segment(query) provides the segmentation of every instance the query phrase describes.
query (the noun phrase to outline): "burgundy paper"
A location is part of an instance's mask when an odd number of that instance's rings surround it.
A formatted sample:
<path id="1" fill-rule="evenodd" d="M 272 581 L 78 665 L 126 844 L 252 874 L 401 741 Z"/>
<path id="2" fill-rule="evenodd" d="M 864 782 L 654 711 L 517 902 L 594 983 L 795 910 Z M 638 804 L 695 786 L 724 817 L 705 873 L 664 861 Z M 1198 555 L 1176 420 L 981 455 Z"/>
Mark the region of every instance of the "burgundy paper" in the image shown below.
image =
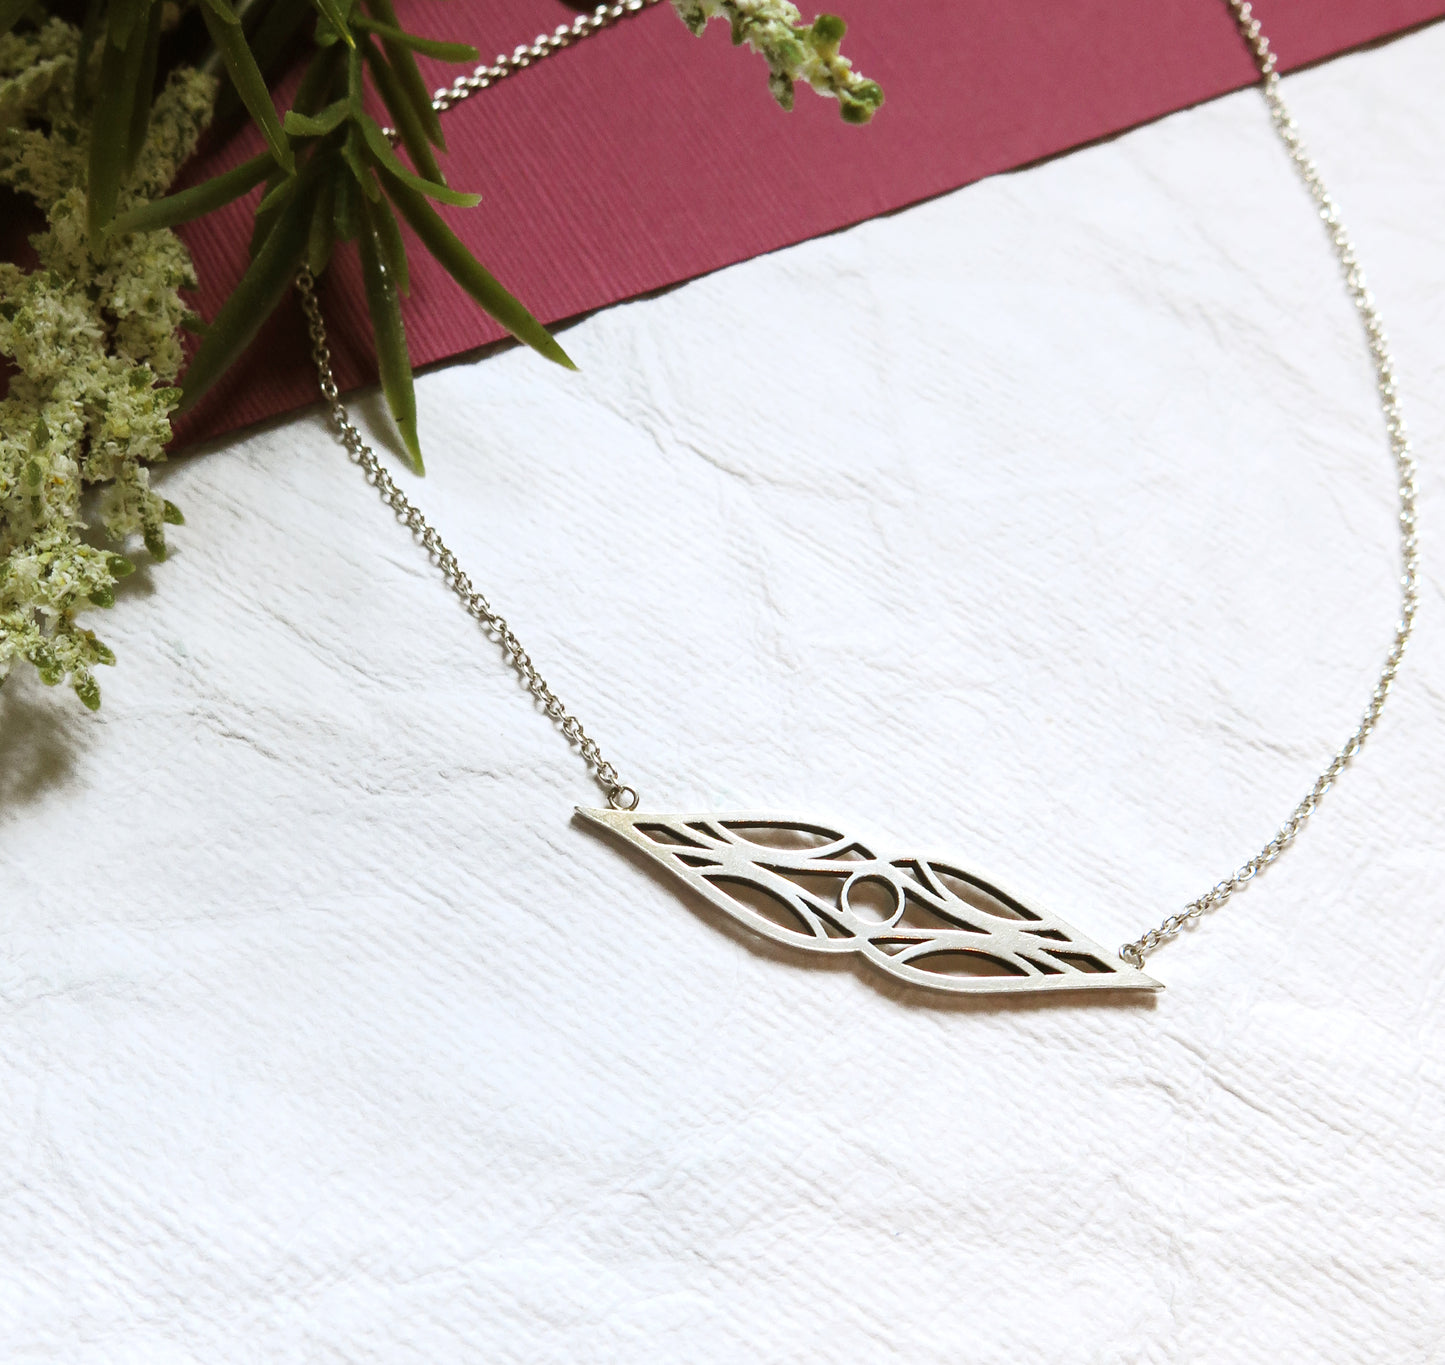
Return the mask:
<path id="1" fill-rule="evenodd" d="M 887 90 L 887 104 L 871 126 L 842 125 L 834 104 L 800 90 L 791 116 L 771 103 L 760 58 L 732 49 L 723 25 L 694 40 L 664 3 L 514 76 L 443 115 L 449 183 L 485 195 L 477 210 L 441 210 L 476 254 L 545 321 L 554 322 L 841 227 L 1124 129 L 1242 86 L 1256 74 L 1220 0 L 835 0 L 851 24 L 845 51 Z M 255 422 L 316 400 L 299 311 L 288 300 L 235 369 L 179 427 L 182 444 Z M 1445 0 L 1257 0 L 1256 9 L 1286 70 L 1444 15 Z M 487 57 L 570 20 L 575 11 L 555 0 L 414 0 L 401 6 L 403 20 L 419 33 L 473 41 Z M 503 336 L 418 245 L 411 253 L 413 289 L 404 311 L 412 354 L 418 365 L 457 355 Z M 322 292 L 343 389 L 374 380 L 364 297 L 352 250 L 330 269 Z M 199 312 L 212 316 L 244 266 L 251 200 L 184 230 L 202 280 Z M 255 152 L 260 143 L 243 139 L 196 170 L 207 175 Z M 427 79 L 446 84 L 457 69 L 431 63 Z"/>

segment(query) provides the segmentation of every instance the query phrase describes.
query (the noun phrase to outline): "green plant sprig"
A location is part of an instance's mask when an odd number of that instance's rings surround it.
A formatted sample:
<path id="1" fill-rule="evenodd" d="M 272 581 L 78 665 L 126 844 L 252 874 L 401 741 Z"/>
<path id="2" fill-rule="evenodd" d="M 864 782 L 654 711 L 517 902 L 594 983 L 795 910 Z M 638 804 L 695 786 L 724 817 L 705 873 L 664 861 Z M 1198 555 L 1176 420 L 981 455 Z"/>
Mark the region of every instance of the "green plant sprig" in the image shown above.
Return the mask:
<path id="1" fill-rule="evenodd" d="M 409 33 L 399 25 L 389 0 L 365 0 L 365 11 L 349 0 L 316 0 L 315 51 L 291 109 L 279 117 L 255 65 L 245 60 L 239 20 L 224 0 L 200 0 L 207 23 L 246 108 L 267 135 L 268 153 L 199 185 L 104 222 L 103 231 L 120 233 L 168 228 L 210 212 L 266 183 L 257 211 L 251 263 L 203 338 L 183 381 L 182 408 L 193 406 L 243 352 L 303 264 L 318 274 L 328 266 L 338 242 L 357 240 L 383 391 L 412 465 L 423 469 L 412 372 L 399 300 L 408 292 L 409 273 L 398 213 L 471 298 L 512 334 L 550 360 L 571 368 L 573 363 L 553 337 L 457 238 L 428 201 L 470 208 L 481 196 L 448 187 L 432 151 L 443 146 L 440 125 L 413 55 L 418 52 L 456 61 L 477 61 L 475 48 Z M 363 103 L 368 74 L 414 164 L 404 163 Z"/>
<path id="2" fill-rule="evenodd" d="M 409 460 L 422 469 L 412 370 L 399 301 L 408 291 L 407 251 L 396 220 L 404 218 L 425 246 L 481 308 L 521 341 L 558 364 L 573 365 L 561 346 L 453 233 L 432 205 L 473 206 L 480 197 L 450 189 L 436 159 L 446 142 L 415 54 L 461 62 L 477 61 L 475 47 L 407 31 L 389 0 L 191 0 L 179 7 L 164 0 L 87 0 L 76 64 L 77 113 L 92 99 L 86 214 L 89 235 L 97 250 L 113 235 L 165 230 L 207 214 L 264 186 L 256 211 L 247 271 L 208 328 L 183 379 L 182 408 L 193 406 L 242 354 L 303 264 L 320 275 L 340 242 L 357 242 L 383 390 Z M 268 151 L 231 170 L 176 194 L 119 211 L 120 191 L 145 141 L 163 31 L 183 11 L 198 17 L 226 78 L 218 102 L 224 118 L 243 109 L 264 136 Z M 752 47 L 768 60 L 772 93 L 786 109 L 798 79 L 839 100 L 844 119 L 866 123 L 881 102 L 882 92 L 838 54 L 843 21 L 825 15 L 806 26 L 789 0 L 673 0 L 675 9 L 697 33 L 715 16 L 729 21 L 734 41 Z M 279 111 L 269 89 L 304 36 L 307 21 L 312 25 L 306 70 L 289 111 Z M 364 106 L 368 82 L 384 105 L 411 164 L 405 164 Z M 0 0 L 0 34 L 44 7 L 42 0 Z"/>
<path id="3" fill-rule="evenodd" d="M 456 236 L 434 205 L 470 206 L 479 197 L 449 187 L 437 161 L 446 143 L 415 55 L 476 61 L 472 47 L 408 32 L 385 0 L 9 0 L 0 0 L 0 184 L 32 201 L 47 225 L 30 239 L 41 265 L 32 271 L 0 261 L 0 353 L 15 367 L 0 406 L 0 681 L 22 659 L 49 685 L 68 680 L 85 707 L 101 702 L 94 670 L 115 656 L 80 620 L 88 609 L 112 606 L 117 581 L 134 570 L 133 539 L 158 562 L 167 556 L 166 528 L 183 522 L 179 510 L 149 487 L 149 468 L 164 459 L 178 401 L 195 402 L 240 354 L 302 267 L 321 275 L 342 243 L 357 243 L 384 393 L 410 460 L 422 468 L 414 386 L 400 304 L 411 282 L 401 220 L 481 308 L 517 337 L 559 365 L 572 365 L 562 348 Z M 838 99 L 845 120 L 867 122 L 883 96 L 838 54 L 843 22 L 824 16 L 805 26 L 788 0 L 672 0 L 695 31 L 717 16 L 768 62 L 772 94 L 787 108 L 798 80 Z M 208 326 L 188 312 L 181 292 L 197 285 L 189 257 L 172 229 L 258 191 L 248 264 L 239 285 Z M 266 140 L 265 152 L 199 185 L 166 194 L 213 113 L 223 126 L 249 116 Z M 299 55 L 306 65 L 289 110 L 278 110 L 270 91 Z M 396 147 L 365 109 L 368 82 L 396 129 Z M 202 337 L 181 389 L 182 326 Z M 88 506 L 115 547 L 105 551 L 89 542 Z M 51 12 L 78 13 L 79 28 Z"/>

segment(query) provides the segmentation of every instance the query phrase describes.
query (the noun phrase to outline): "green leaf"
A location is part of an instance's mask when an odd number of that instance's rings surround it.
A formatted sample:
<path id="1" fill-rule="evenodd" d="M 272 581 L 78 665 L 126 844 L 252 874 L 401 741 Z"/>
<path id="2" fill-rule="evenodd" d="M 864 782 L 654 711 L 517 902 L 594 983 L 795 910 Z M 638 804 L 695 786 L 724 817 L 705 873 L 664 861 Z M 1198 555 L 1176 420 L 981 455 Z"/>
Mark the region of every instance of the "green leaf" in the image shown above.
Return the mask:
<path id="1" fill-rule="evenodd" d="M 377 238 L 382 259 L 395 281 L 397 291 L 404 297 L 410 294 L 409 269 L 405 245 L 396 219 L 386 199 L 382 197 L 374 206 L 369 206 L 367 210 L 368 221 Z"/>
<path id="2" fill-rule="evenodd" d="M 290 199 L 296 191 L 296 177 L 288 177 L 276 183 L 263 195 L 256 208 L 256 216 L 258 220 L 274 216 Z"/>
<path id="3" fill-rule="evenodd" d="M 398 158 L 374 120 L 360 112 L 355 121 L 375 161 L 395 178 L 415 191 L 443 203 L 461 207 L 471 207 L 480 202 L 481 195 L 460 192 L 433 181 L 427 180 L 409 170 Z"/>
<path id="4" fill-rule="evenodd" d="M 363 64 L 359 49 L 353 49 L 346 54 L 347 86 L 347 96 L 356 111 L 360 112 L 364 106 Z"/>
<path id="5" fill-rule="evenodd" d="M 161 33 L 162 5 L 153 3 L 148 19 L 127 137 L 126 168 L 128 173 L 133 169 L 143 147 L 149 127 L 154 93 L 159 44 Z"/>
<path id="6" fill-rule="evenodd" d="M 105 19 L 104 0 L 89 0 L 79 39 L 73 78 L 73 102 L 77 113 L 86 113 L 90 104 L 89 92 L 86 83 L 95 43 L 99 39 Z M 4 32 L 3 15 L 0 15 L 0 32 Z M 0 6 L 7 1 L 0 0 Z"/>
<path id="7" fill-rule="evenodd" d="M 359 244 L 368 305 L 375 339 L 383 390 L 413 466 L 417 473 L 425 472 L 418 438 L 416 406 L 412 371 L 406 345 L 405 332 L 398 302 L 395 279 L 385 260 L 376 224 L 378 209 L 363 203 L 363 221 Z M 383 204 L 378 211 L 388 212 Z"/>
<path id="8" fill-rule="evenodd" d="M 335 101 L 313 116 L 301 113 L 293 109 L 284 115 L 283 126 L 286 132 L 294 136 L 313 137 L 323 136 L 331 132 L 343 122 L 352 111 L 350 99 L 344 98 Z"/>
<path id="9" fill-rule="evenodd" d="M 249 256 L 253 261 L 270 234 L 280 209 L 290 198 L 297 178 L 286 176 L 273 160 L 265 182 L 265 190 L 255 212 L 248 249 Z M 285 190 L 288 186 L 293 188 L 281 194 L 274 193 L 279 189 Z"/>
<path id="10" fill-rule="evenodd" d="M 194 220 L 242 196 L 264 180 L 275 164 L 268 151 L 184 191 L 140 205 L 115 219 L 110 230 L 115 234 L 155 230 Z"/>
<path id="11" fill-rule="evenodd" d="M 203 19 L 239 95 L 264 135 L 274 157 L 289 175 L 295 171 L 294 157 L 264 79 L 247 43 L 239 21 L 224 0 L 202 0 L 201 8 Z"/>
<path id="12" fill-rule="evenodd" d="M 425 178 L 444 184 L 445 180 L 435 158 L 424 127 L 404 88 L 380 49 L 369 40 L 364 43 L 363 52 L 377 89 L 418 172 Z"/>
<path id="13" fill-rule="evenodd" d="M 348 47 L 355 47 L 355 41 L 350 33 L 347 14 L 336 0 L 312 0 L 317 9 L 333 27 Z"/>
<path id="14" fill-rule="evenodd" d="M 340 64 L 342 48 L 323 49 L 310 62 L 297 89 L 292 108 L 301 114 L 314 114 L 339 93 L 334 90 L 335 80 Z"/>
<path id="15" fill-rule="evenodd" d="M 337 234 L 335 222 L 337 193 L 340 182 L 350 179 L 348 169 L 338 160 L 329 158 L 329 165 L 320 172 L 318 192 L 308 231 L 307 252 L 307 265 L 313 276 L 320 277 L 329 263 Z"/>
<path id="16" fill-rule="evenodd" d="M 123 48 L 114 42 L 114 26 L 123 6 L 117 2 L 111 13 L 112 30 L 103 52 L 98 95 L 93 115 L 87 187 L 87 224 L 92 240 L 99 241 L 114 218 L 126 156 L 126 141 L 131 125 L 131 113 L 146 47 L 146 30 L 131 24 L 129 40 Z"/>
<path id="17" fill-rule="evenodd" d="M 472 45 L 424 38 L 407 32 L 393 24 L 381 22 L 358 16 L 353 21 L 354 25 L 361 30 L 374 34 L 390 45 L 394 45 L 448 62 L 476 62 L 479 58 L 479 51 Z"/>
<path id="18" fill-rule="evenodd" d="M 108 19 L 108 39 L 111 44 L 121 49 L 128 47 L 133 30 L 138 21 L 143 17 L 152 0 L 111 0 Z"/>
<path id="19" fill-rule="evenodd" d="M 284 207 L 258 253 L 210 326 L 183 379 L 181 410 L 190 408 L 246 348 L 284 294 L 305 257 L 311 209 L 315 198 L 315 176 L 307 173 L 297 192 Z"/>
<path id="20" fill-rule="evenodd" d="M 421 194 L 387 172 L 382 172 L 388 195 L 431 253 L 484 310 L 521 341 L 552 361 L 570 369 L 577 368 L 563 349 L 530 312 L 493 277 L 451 230 Z"/>
<path id="21" fill-rule="evenodd" d="M 380 197 L 381 191 L 362 154 L 362 144 L 354 127 L 349 129 L 347 137 L 341 148 L 341 153 L 346 163 L 351 170 L 354 181 L 368 200 L 375 201 Z"/>
<path id="22" fill-rule="evenodd" d="M 247 41 L 256 64 L 271 87 L 283 73 L 287 58 L 295 55 L 295 44 L 302 25 L 312 14 L 306 5 L 295 3 L 272 3 L 262 11 L 261 20 L 247 31 Z M 218 94 L 211 131 L 213 137 L 223 140 L 233 133 L 245 109 L 234 86 L 228 78 Z"/>
<path id="23" fill-rule="evenodd" d="M 431 94 L 411 52 L 406 48 L 383 38 L 383 46 L 389 61 L 423 124 L 429 141 L 444 151 L 446 146 L 439 117 L 431 103 Z M 400 28 L 391 0 L 366 0 L 367 8 L 378 21 L 393 28 Z"/>
<path id="24" fill-rule="evenodd" d="M 336 182 L 333 223 L 336 239 L 347 242 L 356 238 L 360 230 L 360 206 L 361 194 L 356 180 L 352 174 L 342 174 Z"/>

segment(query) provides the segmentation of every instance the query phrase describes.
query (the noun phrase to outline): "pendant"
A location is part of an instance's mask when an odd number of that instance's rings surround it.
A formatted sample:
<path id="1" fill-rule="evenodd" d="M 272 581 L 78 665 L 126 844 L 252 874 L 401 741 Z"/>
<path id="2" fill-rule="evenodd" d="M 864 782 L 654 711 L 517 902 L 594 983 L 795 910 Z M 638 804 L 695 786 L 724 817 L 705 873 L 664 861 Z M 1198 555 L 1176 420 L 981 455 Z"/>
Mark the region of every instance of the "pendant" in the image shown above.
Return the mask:
<path id="1" fill-rule="evenodd" d="M 948 863 L 910 856 L 881 857 L 865 844 L 833 828 L 808 821 L 759 814 L 658 814 L 578 807 L 579 816 L 628 843 L 735 920 L 770 940 L 815 953 L 860 955 L 877 969 L 912 985 L 957 994 L 1098 990 L 1160 990 L 1162 985 L 1052 915 L 1029 906 L 992 883 Z"/>

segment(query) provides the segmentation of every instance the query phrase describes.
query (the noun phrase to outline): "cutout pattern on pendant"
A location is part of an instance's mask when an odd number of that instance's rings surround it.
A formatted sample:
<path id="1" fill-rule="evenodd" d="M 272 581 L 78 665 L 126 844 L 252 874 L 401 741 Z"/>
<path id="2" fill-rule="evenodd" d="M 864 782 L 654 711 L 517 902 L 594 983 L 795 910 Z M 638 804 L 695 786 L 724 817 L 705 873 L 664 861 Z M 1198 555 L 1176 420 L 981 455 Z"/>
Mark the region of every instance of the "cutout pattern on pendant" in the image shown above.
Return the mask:
<path id="1" fill-rule="evenodd" d="M 989 882 L 950 863 L 918 857 L 879 857 L 869 846 L 833 828 L 803 820 L 743 813 L 688 815 L 577 808 L 580 816 L 631 844 L 740 923 L 774 941 L 814 952 L 860 955 L 878 969 L 915 986 L 956 993 L 1163 989 L 1160 984 L 1054 916 L 1029 906 Z"/>

